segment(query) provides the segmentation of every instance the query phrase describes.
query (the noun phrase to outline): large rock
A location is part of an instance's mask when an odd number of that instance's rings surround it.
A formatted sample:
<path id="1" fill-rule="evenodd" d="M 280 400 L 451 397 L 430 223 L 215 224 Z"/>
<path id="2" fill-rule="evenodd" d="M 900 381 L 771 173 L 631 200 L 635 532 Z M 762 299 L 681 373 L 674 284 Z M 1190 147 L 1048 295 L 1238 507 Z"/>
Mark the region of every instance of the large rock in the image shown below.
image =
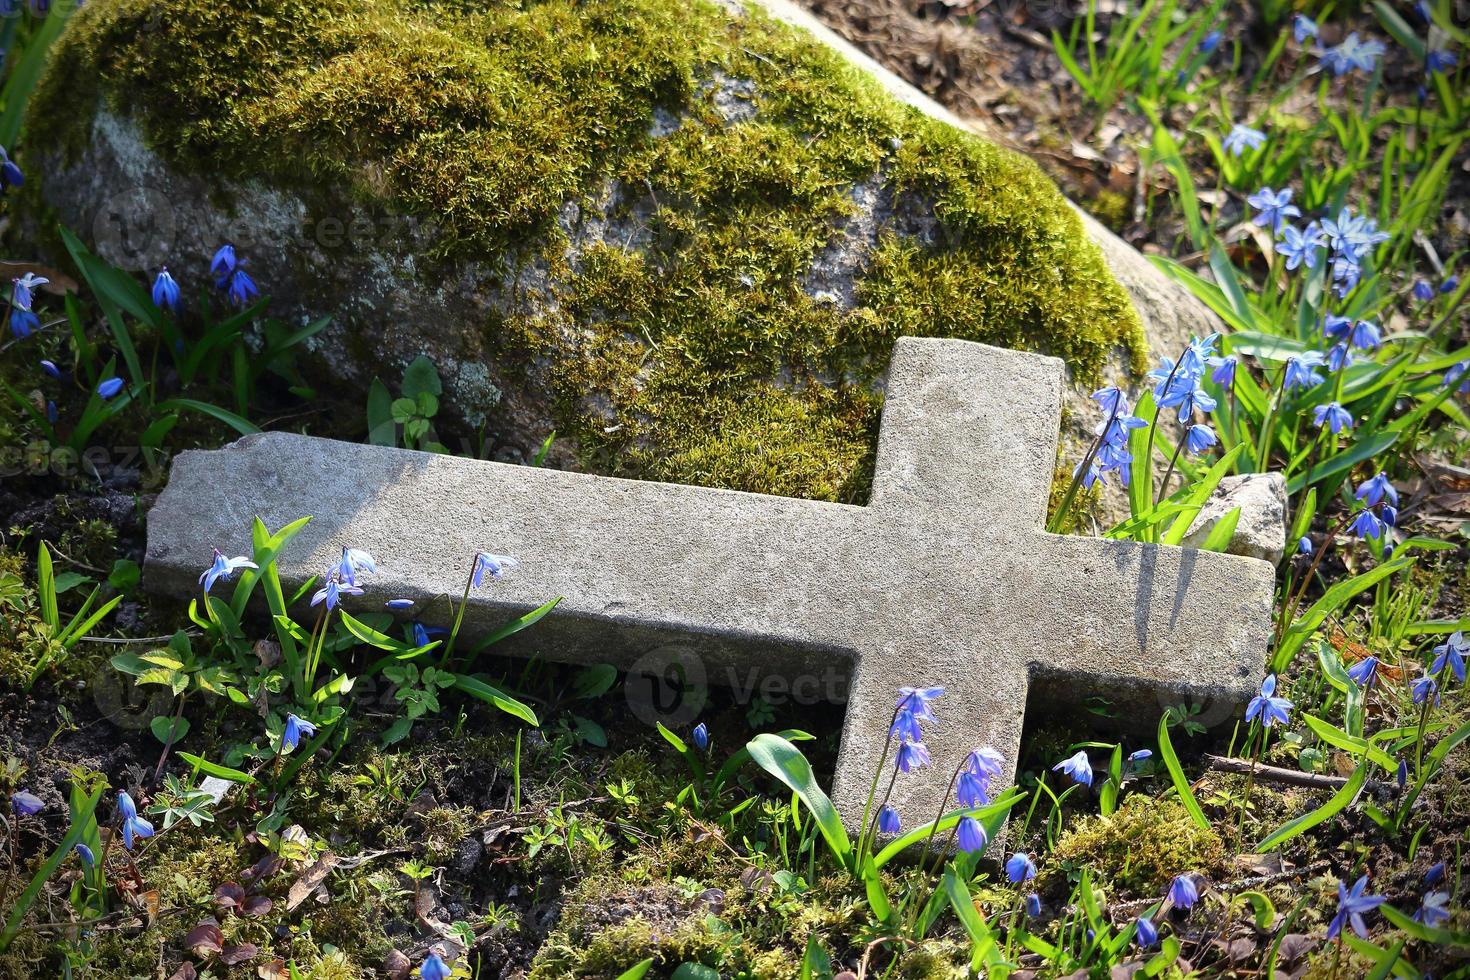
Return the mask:
<path id="1" fill-rule="evenodd" d="M 451 413 L 500 437 L 498 456 L 515 460 L 557 427 L 588 469 L 823 499 L 858 499 L 866 493 L 884 367 L 895 337 L 906 334 L 955 336 L 1060 355 L 1082 383 L 1141 364 L 1144 322 L 1168 348 L 1186 331 L 1189 304 L 1138 255 L 1073 210 L 1031 162 L 950 126 L 937 106 L 910 107 L 897 79 L 876 82 L 809 36 L 759 13 L 681 0 L 562 0 L 486 9 L 377 0 L 250 0 L 225 7 L 200 0 L 95 0 L 75 16 L 34 99 L 29 152 L 44 203 L 113 262 L 142 272 L 166 263 L 191 293 L 207 285 L 207 258 L 221 241 L 233 240 L 282 315 L 335 317 L 312 351 L 346 391 L 380 377 L 393 384 L 411 359 L 426 352 L 443 372 Z"/>

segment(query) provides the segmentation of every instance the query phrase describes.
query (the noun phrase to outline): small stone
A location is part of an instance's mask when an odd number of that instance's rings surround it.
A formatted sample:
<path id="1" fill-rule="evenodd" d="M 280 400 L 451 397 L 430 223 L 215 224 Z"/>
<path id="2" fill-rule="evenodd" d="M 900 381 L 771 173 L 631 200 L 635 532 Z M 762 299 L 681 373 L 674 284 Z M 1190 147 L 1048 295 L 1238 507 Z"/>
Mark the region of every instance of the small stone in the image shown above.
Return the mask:
<path id="1" fill-rule="evenodd" d="M 385 958 L 382 968 L 383 972 L 392 980 L 406 980 L 412 968 L 412 963 L 408 956 L 394 948 Z"/>
<path id="2" fill-rule="evenodd" d="M 1183 542 L 1186 547 L 1200 547 L 1218 522 L 1232 509 L 1239 507 L 1240 517 L 1225 553 L 1260 559 L 1275 565 L 1282 559 L 1286 544 L 1286 511 L 1287 503 L 1286 482 L 1282 472 L 1226 476 L 1200 510 Z"/>

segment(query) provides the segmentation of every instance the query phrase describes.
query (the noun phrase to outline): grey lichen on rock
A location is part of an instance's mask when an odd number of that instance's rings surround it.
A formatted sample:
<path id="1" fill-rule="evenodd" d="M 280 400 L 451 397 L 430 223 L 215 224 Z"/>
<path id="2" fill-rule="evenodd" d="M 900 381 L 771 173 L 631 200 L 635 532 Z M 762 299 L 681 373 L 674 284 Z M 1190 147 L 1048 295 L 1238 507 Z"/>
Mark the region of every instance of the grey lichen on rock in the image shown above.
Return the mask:
<path id="1" fill-rule="evenodd" d="M 33 103 L 30 152 L 41 156 L 43 202 L 114 261 L 140 269 L 166 263 L 189 284 L 204 284 L 207 256 L 220 241 L 234 240 L 282 314 L 335 316 L 317 349 L 325 365 L 349 383 L 394 379 L 421 352 L 441 366 L 451 409 L 529 447 L 554 426 L 574 439 L 583 465 L 600 471 L 824 499 L 863 497 L 888 353 L 900 334 L 953 336 L 1057 354 L 1084 380 L 1120 354 L 1135 367 L 1144 353 L 1139 318 L 1067 202 L 1031 161 L 919 114 L 807 36 L 760 13 L 697 0 L 563 0 L 432 4 L 395 0 L 92 0 L 63 35 Z"/>

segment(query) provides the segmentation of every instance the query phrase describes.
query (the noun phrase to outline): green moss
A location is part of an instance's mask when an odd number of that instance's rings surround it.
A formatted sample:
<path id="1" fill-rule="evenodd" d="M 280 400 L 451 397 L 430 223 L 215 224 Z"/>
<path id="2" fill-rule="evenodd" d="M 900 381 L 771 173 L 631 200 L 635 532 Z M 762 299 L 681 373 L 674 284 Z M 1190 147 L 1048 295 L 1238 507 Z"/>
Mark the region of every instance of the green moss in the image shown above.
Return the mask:
<path id="1" fill-rule="evenodd" d="M 1189 872 L 1213 873 L 1224 860 L 1223 844 L 1214 830 L 1198 828 L 1180 802 L 1136 794 L 1128 797 L 1120 808 L 1110 816 L 1090 816 L 1079 821 L 1061 836 L 1052 854 L 1054 866 L 1069 870 L 1090 869 L 1098 883 L 1122 896 L 1158 893 L 1175 876 Z"/>
<path id="2" fill-rule="evenodd" d="M 1144 353 L 1139 320 L 1070 207 L 1033 162 L 897 105 L 881 88 L 804 35 L 755 13 L 735 18 L 705 0 L 511 0 L 433 4 L 389 0 L 254 0 L 223 6 L 202 0 L 98 0 L 79 11 L 33 101 L 47 139 L 73 151 L 87 139 L 88 119 L 74 107 L 106 98 L 140 120 L 151 144 L 176 167 L 215 175 L 262 178 L 316 203 L 350 201 L 433 219 L 438 231 L 432 253 L 446 262 L 470 258 L 502 271 L 537 267 L 550 273 L 536 298 L 503 281 L 514 302 L 485 329 L 503 364 L 522 363 L 554 392 L 562 432 L 575 437 L 591 469 L 825 499 L 858 499 L 866 490 L 880 401 L 875 385 L 896 336 L 944 335 L 1054 353 L 1087 377 L 1120 345 L 1138 365 Z M 557 225 L 569 202 L 597 212 L 628 234 L 583 243 Z M 842 225 L 854 212 L 854 187 L 876 202 L 877 228 L 848 243 Z M 819 299 L 832 262 L 856 269 L 855 289 Z M 428 289 L 442 271 L 417 262 Z"/>

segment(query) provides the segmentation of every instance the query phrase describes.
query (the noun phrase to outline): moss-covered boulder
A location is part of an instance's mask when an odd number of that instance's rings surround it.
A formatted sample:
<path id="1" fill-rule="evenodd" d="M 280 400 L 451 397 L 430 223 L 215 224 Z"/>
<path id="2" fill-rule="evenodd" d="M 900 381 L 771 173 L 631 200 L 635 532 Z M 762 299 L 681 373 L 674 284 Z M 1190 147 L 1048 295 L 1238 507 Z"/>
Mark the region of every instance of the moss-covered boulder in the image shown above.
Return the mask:
<path id="1" fill-rule="evenodd" d="M 947 335 L 1057 354 L 1086 380 L 1119 355 L 1135 366 L 1144 351 L 1139 318 L 1071 207 L 1032 162 L 912 110 L 809 36 L 754 11 L 700 0 L 273 0 L 90 0 L 66 30 L 32 104 L 28 157 L 46 206 L 116 263 L 141 270 L 167 264 L 188 290 L 208 287 L 207 256 L 230 239 L 283 313 L 336 318 L 315 343 L 320 361 L 346 385 L 396 379 L 411 358 L 427 352 L 443 372 L 452 410 L 525 449 L 554 427 L 572 438 L 584 464 L 609 472 L 826 499 L 862 497 L 889 347 L 900 334 Z"/>

